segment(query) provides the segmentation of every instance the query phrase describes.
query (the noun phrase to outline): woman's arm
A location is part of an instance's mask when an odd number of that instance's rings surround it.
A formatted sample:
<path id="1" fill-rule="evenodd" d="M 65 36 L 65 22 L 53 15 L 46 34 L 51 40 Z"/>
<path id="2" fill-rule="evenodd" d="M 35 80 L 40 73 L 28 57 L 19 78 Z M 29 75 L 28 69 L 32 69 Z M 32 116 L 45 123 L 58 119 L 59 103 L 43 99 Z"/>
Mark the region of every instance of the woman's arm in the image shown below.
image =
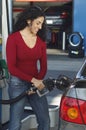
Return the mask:
<path id="1" fill-rule="evenodd" d="M 47 70 L 47 59 L 46 48 L 46 44 L 43 44 L 42 51 L 42 55 L 39 61 L 40 63 L 40 68 L 37 78 L 39 79 L 43 79 L 46 74 Z"/>

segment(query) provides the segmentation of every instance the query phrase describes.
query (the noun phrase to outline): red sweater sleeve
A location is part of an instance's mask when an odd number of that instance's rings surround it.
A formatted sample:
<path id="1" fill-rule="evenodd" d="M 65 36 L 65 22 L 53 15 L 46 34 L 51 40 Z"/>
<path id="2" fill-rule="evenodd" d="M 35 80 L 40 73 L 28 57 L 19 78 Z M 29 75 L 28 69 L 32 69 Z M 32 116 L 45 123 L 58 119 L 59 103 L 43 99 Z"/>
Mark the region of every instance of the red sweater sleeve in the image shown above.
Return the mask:
<path id="1" fill-rule="evenodd" d="M 14 44 L 15 40 L 13 36 L 9 36 L 7 40 L 6 48 L 6 52 L 7 62 L 8 69 L 10 73 L 11 74 L 18 77 L 22 79 L 22 80 L 31 81 L 33 77 L 30 75 L 23 73 L 17 66 L 16 62 L 17 58 L 16 60 L 16 52 L 17 54 L 16 50 L 17 52 L 16 44 Z"/>
<path id="2" fill-rule="evenodd" d="M 44 46 L 42 50 L 42 57 L 39 59 L 40 63 L 40 70 L 37 77 L 39 79 L 43 79 L 47 71 L 47 59 L 46 48 L 46 44 L 44 44 Z"/>

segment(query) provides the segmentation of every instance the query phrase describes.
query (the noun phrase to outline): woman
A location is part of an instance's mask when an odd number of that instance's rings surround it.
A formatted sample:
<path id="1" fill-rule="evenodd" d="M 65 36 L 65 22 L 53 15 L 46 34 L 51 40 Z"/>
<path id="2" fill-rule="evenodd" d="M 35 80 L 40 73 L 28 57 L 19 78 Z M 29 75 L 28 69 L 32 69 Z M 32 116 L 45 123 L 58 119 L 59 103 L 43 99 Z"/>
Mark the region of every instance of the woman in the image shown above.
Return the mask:
<path id="1" fill-rule="evenodd" d="M 14 32 L 8 36 L 6 48 L 6 52 L 8 69 L 10 73 L 9 93 L 10 98 L 14 98 L 19 95 L 24 91 L 25 91 L 33 85 L 33 86 L 37 87 L 37 89 L 41 90 L 45 87 L 44 86 L 42 81 L 46 74 L 47 70 L 47 57 L 46 53 L 45 34 L 45 17 L 43 12 L 40 8 L 35 6 L 32 6 L 27 8 L 20 14 L 14 27 Z M 30 104 L 33 110 L 36 115 L 38 124 L 38 130 L 49 130 L 50 126 L 50 122 L 48 108 L 48 104 L 45 96 L 40 97 L 34 92 L 30 92 L 27 97 L 28 101 Z M 15 103 L 10 106 L 10 117 L 9 130 L 20 130 L 21 128 L 21 123 L 22 115 L 24 110 L 25 100 L 26 102 L 26 97 Z M 40 69 L 37 64 L 39 60 L 40 65 Z"/>

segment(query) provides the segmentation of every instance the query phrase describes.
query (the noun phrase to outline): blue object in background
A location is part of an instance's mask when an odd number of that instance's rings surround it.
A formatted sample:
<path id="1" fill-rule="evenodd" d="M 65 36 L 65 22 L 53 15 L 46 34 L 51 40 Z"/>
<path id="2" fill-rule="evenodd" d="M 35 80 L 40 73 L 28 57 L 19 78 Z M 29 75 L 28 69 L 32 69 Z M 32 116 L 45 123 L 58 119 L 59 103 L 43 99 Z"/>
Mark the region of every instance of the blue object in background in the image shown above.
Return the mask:
<path id="1" fill-rule="evenodd" d="M 83 45 L 84 43 L 85 53 L 85 57 L 86 55 L 86 0 L 74 0 L 73 3 L 74 3 L 73 8 L 73 32 L 81 32 L 83 34 L 84 38 Z"/>

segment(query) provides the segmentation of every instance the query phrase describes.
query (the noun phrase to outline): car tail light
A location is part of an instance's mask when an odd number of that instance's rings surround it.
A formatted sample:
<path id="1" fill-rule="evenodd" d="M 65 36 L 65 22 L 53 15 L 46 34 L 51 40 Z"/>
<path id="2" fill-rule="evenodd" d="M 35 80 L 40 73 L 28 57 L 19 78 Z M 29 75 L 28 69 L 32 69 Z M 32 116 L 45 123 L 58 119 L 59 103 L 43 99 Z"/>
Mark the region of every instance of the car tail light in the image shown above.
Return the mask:
<path id="1" fill-rule="evenodd" d="M 80 124 L 86 124 L 86 101 L 74 98 L 68 97 L 63 96 L 61 100 L 60 109 L 60 118 L 61 118 L 66 121 Z"/>
<path id="2" fill-rule="evenodd" d="M 68 17 L 68 13 L 66 12 L 62 12 L 61 14 L 61 18 L 67 18 Z"/>

